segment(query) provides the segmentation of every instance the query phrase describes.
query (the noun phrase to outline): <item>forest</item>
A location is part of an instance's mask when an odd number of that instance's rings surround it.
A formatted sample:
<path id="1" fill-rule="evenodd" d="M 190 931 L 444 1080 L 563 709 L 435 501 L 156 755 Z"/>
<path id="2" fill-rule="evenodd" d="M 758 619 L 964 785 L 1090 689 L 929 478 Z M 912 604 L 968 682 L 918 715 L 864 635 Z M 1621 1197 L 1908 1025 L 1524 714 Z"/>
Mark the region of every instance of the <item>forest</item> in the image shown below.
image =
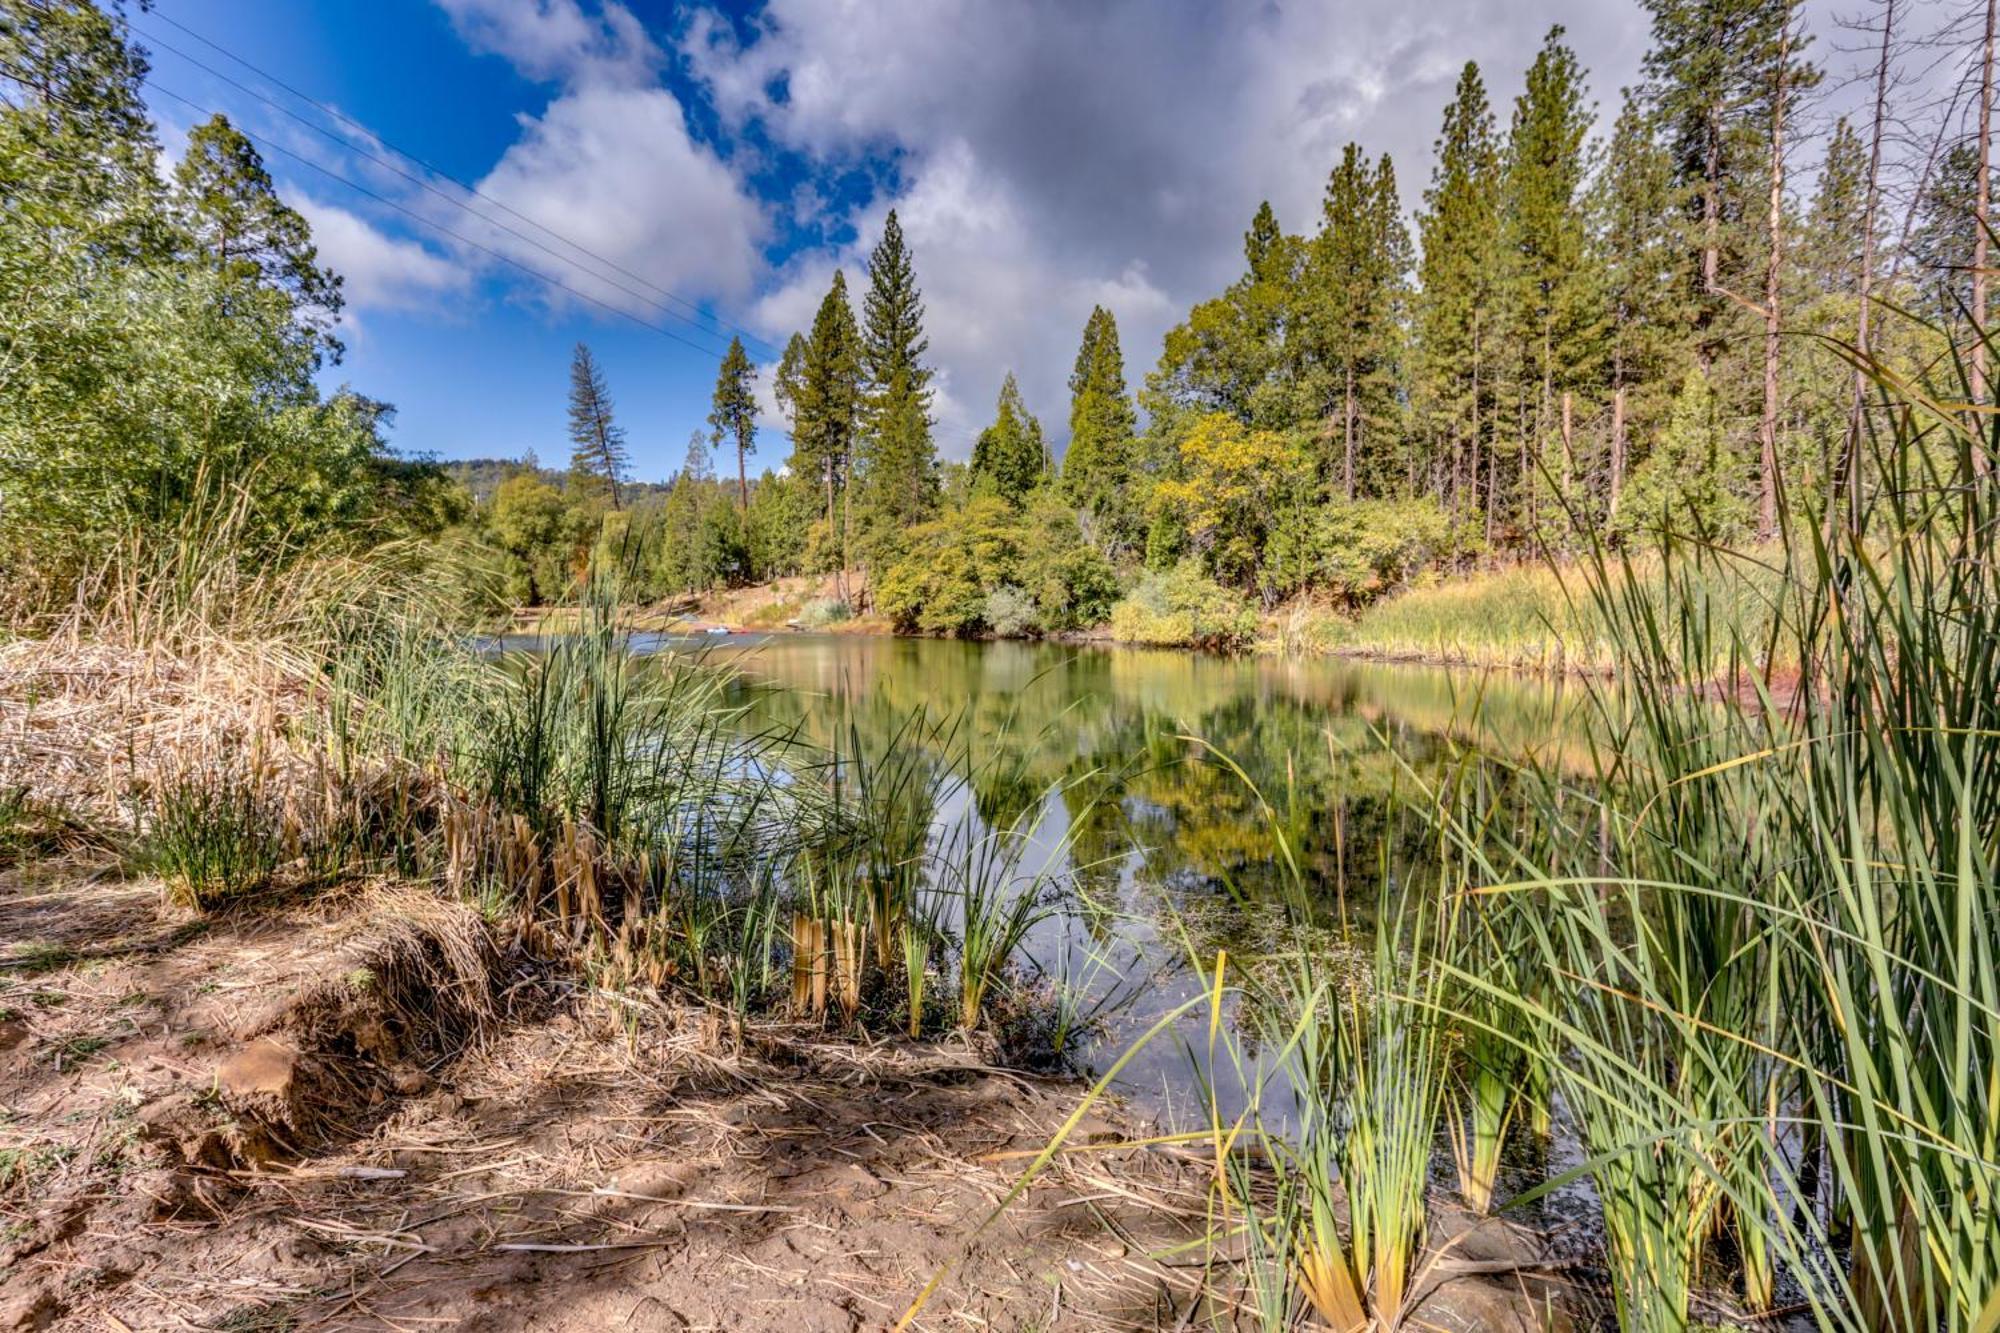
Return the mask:
<path id="1" fill-rule="evenodd" d="M 6 555 L 17 600 L 57 599 L 135 524 L 157 524 L 220 494 L 243 497 L 247 527 L 275 548 L 410 539 L 461 592 L 469 610 L 561 602 L 592 569 L 616 569 L 637 603 L 804 574 L 837 576 L 819 622 L 869 610 L 906 632 L 1038 636 L 1103 626 L 1136 641 L 1245 643 L 1274 608 L 1305 603 L 1338 615 L 1440 577 L 1576 555 L 1588 542 L 1639 550 L 1670 529 L 1724 542 L 1771 540 L 1781 505 L 1836 506 L 1875 405 L 1847 347 L 1922 381 L 1984 316 L 1991 138 L 1962 132 L 1964 88 L 1917 130 L 1889 74 L 1900 11 L 1883 2 L 1850 27 L 1858 68 L 1836 72 L 1859 111 L 1821 130 L 1822 71 L 1794 3 L 1651 1 L 1654 35 L 1643 75 L 1607 119 L 1561 28 L 1552 29 L 1511 99 L 1468 62 L 1442 118 L 1428 182 L 1409 195 L 1392 160 L 1350 143 L 1328 173 L 1319 217 L 1286 221 L 1247 201 L 1241 277 L 1171 328 L 1150 372 L 1130 371 L 1112 310 L 1089 311 L 1069 379 L 1066 429 L 1045 427 L 1002 367 L 994 415 L 964 462 L 939 460 L 918 262 L 892 212 L 854 292 L 838 272 L 809 328 L 793 332 L 777 365 L 759 367 L 734 338 L 680 471 L 658 484 L 635 479 L 605 371 L 580 342 L 570 369 L 568 468 L 524 460 L 443 467 L 397 456 L 383 441 L 393 408 L 356 390 L 318 391 L 315 372 L 340 359 L 341 278 L 319 262 L 307 224 L 279 196 L 253 142 L 218 115 L 166 174 L 139 94 L 144 57 L 92 11 L 10 34 L 9 76 L 42 100 L 9 112 L 8 315 Z M 764 380 L 784 427 L 759 429 Z M 1986 368 L 1975 354 L 1969 396 L 1984 400 Z"/>

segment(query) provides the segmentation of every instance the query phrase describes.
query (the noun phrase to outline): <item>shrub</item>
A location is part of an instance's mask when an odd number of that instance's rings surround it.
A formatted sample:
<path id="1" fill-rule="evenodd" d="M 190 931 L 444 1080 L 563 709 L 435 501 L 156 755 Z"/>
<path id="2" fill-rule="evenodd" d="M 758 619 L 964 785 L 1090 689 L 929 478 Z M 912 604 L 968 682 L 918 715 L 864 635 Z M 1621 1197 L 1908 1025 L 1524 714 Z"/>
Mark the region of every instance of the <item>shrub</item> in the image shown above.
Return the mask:
<path id="1" fill-rule="evenodd" d="M 1257 614 L 1235 594 L 1202 575 L 1194 565 L 1185 562 L 1166 574 L 1148 573 L 1112 611 L 1111 624 L 1114 637 L 1123 642 L 1167 646 L 1195 646 L 1228 649 L 1244 646 L 1254 638 L 1258 627 Z"/>
<path id="2" fill-rule="evenodd" d="M 985 622 L 995 635 L 1005 638 L 1028 637 L 1038 633 L 1041 628 L 1039 613 L 1034 599 L 1020 589 L 1010 585 L 1002 585 L 987 595 L 984 616 Z"/>
<path id="3" fill-rule="evenodd" d="M 849 620 L 852 615 L 851 608 L 845 602 L 835 598 L 814 598 L 806 602 L 798 612 L 797 621 L 802 628 L 811 630 L 820 629 Z"/>
<path id="4" fill-rule="evenodd" d="M 877 604 L 899 629 L 941 634 L 966 634 L 987 626 L 1002 634 L 1022 633 L 1029 625 L 1016 613 L 1010 626 L 993 623 L 988 612 L 998 591 L 1008 588 L 1019 598 L 1036 628 L 1061 629 L 1101 623 L 1117 595 L 1116 573 L 1101 555 L 1083 544 L 1075 515 L 1058 501 L 1038 497 L 1024 512 L 996 496 L 978 496 L 951 515 L 906 531 L 903 554 L 886 568 L 877 588 Z"/>

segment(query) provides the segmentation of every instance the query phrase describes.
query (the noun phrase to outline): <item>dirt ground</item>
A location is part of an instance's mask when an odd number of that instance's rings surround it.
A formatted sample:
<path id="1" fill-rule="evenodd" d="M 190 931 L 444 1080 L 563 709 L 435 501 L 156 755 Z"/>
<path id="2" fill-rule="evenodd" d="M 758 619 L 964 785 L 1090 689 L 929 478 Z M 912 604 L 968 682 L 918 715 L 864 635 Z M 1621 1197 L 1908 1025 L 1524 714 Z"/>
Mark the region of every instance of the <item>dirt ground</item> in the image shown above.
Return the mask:
<path id="1" fill-rule="evenodd" d="M 854 1041 L 786 1027 L 758 1028 L 738 1055 L 721 1022 L 699 1010 L 581 992 L 576 982 L 506 957 L 473 913 L 418 889 L 378 886 L 210 921 L 162 907 L 157 885 L 67 869 L 0 873 L 0 1329 L 769 1329 L 798 1333 L 890 1327 L 940 1272 L 915 1329 L 1177 1329 L 1230 1321 L 1228 1306 L 1192 1310 L 1203 1264 L 1207 1174 L 1192 1152 L 1104 1147 L 1145 1133 L 1114 1107 L 1090 1113 L 1071 1140 L 1079 1145 L 982 1231 L 1024 1164 L 1078 1104 L 1079 1087 L 990 1068 L 965 1047 Z M 1448 1282 L 1420 1328 L 1542 1328 L 1519 1274 Z M 1517 1268 L 1507 1236 L 1480 1228 L 1451 1261 L 1470 1272 Z"/>

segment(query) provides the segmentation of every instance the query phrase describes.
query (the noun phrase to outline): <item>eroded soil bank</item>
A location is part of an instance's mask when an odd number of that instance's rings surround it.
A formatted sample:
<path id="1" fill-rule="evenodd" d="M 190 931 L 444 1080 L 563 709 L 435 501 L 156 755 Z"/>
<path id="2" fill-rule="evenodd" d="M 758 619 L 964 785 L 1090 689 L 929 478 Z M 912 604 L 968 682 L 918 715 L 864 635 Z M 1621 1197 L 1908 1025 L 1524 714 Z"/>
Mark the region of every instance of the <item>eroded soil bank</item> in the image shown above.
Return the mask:
<path id="1" fill-rule="evenodd" d="M 381 884 L 207 920 L 161 907 L 159 886 L 76 867 L 40 866 L 0 875 L 0 942 L 0 1328 L 127 1329 L 443 1328 L 584 1330 L 605 1328 L 846 1330 L 889 1327 L 940 1269 L 946 1274 L 913 1328 L 1172 1328 L 1233 1322 L 1228 1298 L 1196 1299 L 1204 1270 L 1209 1178 L 1197 1152 L 1108 1146 L 1145 1134 L 1115 1107 L 1092 1110 L 1064 1156 L 987 1229 L 979 1226 L 1076 1105 L 1080 1087 L 991 1068 L 967 1048 L 862 1042 L 775 1024 L 750 1032 L 740 1053 L 722 1025 L 698 1009 L 598 993 L 506 952 L 474 913 L 417 888 Z M 1452 1243 L 1424 1317 L 1431 1328 L 1542 1328 L 1548 1298 L 1526 1237 L 1492 1222 Z"/>

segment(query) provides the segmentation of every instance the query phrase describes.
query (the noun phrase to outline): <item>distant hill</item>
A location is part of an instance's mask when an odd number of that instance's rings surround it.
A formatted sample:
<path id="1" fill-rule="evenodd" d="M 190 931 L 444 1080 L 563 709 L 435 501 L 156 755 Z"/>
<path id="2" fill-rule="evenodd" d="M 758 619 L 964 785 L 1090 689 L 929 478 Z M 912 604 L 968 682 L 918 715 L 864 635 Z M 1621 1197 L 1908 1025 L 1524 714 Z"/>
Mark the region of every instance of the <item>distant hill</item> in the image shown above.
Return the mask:
<path id="1" fill-rule="evenodd" d="M 465 460 L 444 460 L 439 463 L 446 474 L 462 484 L 482 503 L 489 499 L 502 480 L 528 467 L 521 459 L 482 458 Z M 671 481 L 646 481 L 628 480 L 622 484 L 629 500 L 655 494 L 664 494 L 670 489 Z M 567 471 L 536 466 L 532 470 L 551 485 L 562 487 L 567 480 Z"/>

